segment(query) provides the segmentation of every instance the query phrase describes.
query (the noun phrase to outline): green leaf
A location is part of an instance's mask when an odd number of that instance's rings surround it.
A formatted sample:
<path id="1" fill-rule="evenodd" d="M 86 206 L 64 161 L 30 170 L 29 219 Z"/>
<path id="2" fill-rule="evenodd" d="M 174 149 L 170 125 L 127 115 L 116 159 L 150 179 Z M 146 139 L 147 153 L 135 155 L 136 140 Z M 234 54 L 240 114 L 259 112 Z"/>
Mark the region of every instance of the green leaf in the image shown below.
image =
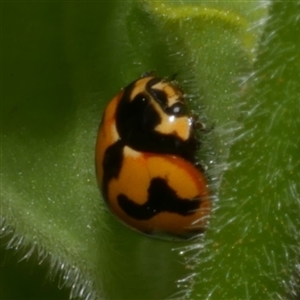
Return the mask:
<path id="1" fill-rule="evenodd" d="M 300 127 L 299 84 L 300 58 L 299 21 L 300 7 L 299 3 L 274 2 L 270 10 L 270 16 L 260 44 L 258 57 L 255 63 L 253 72 L 249 74 L 246 93 L 239 120 L 242 126 L 233 139 L 231 150 L 219 195 L 219 199 L 209 232 L 206 237 L 210 241 L 204 251 L 198 253 L 195 272 L 197 273 L 191 299 L 259 299 L 299 297 L 299 246 L 300 180 L 299 165 Z"/>
<path id="2" fill-rule="evenodd" d="M 251 298 L 285 294 L 293 290 L 293 267 L 297 258 L 295 248 L 299 240 L 296 230 L 299 211 L 299 182 L 297 154 L 299 143 L 298 75 L 299 69 L 297 35 L 299 8 L 296 4 L 274 3 L 268 22 L 268 28 L 257 47 L 268 12 L 265 1 L 241 2 L 166 2 L 40 2 L 3 2 L 2 42 L 1 159 L 1 207 L 2 231 L 9 236 L 1 240 L 10 248 L 22 251 L 16 259 L 32 257 L 36 274 L 41 261 L 48 262 L 51 277 L 59 274 L 59 285 L 68 285 L 72 297 L 91 299 L 161 299 L 169 297 L 214 298 Z M 160 77 L 176 75 L 199 119 L 213 129 L 207 134 L 201 135 L 203 145 L 198 158 L 207 169 L 215 205 L 210 228 L 204 238 L 193 242 L 168 242 L 141 235 L 128 229 L 108 213 L 97 187 L 94 169 L 94 148 L 97 131 L 105 105 L 122 88 L 145 72 L 155 70 Z M 13 293 L 6 282 L 6 294 Z"/>

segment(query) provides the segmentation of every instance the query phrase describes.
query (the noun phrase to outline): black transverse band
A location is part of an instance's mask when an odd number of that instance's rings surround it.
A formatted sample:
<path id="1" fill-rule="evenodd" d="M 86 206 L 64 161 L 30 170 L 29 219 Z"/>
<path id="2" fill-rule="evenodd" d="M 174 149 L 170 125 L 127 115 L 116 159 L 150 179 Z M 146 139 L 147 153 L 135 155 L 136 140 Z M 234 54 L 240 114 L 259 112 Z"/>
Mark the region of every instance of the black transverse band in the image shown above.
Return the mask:
<path id="1" fill-rule="evenodd" d="M 125 195 L 121 193 L 118 197 L 118 201 L 121 208 L 131 217 L 140 220 L 147 220 L 158 214 L 162 212 L 167 212 L 176 213 L 183 216 L 192 214 L 200 207 L 201 201 L 199 197 L 195 199 L 183 199 L 177 196 L 176 192 L 168 186 L 168 184 L 165 179 L 157 177 L 151 180 L 150 188 L 149 186 L 148 191 L 148 198 L 147 202 L 141 205 L 136 203 Z"/>

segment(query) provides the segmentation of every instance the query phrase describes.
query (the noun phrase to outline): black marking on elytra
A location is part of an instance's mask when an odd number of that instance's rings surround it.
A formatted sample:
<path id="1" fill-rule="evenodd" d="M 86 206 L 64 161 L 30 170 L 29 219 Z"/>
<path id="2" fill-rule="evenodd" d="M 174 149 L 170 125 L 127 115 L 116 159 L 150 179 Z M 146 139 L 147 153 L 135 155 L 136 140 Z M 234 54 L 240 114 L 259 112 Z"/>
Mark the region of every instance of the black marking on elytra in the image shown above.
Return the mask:
<path id="1" fill-rule="evenodd" d="M 126 214 L 135 219 L 142 220 L 147 220 L 162 212 L 166 212 L 175 213 L 184 216 L 193 214 L 200 207 L 201 203 L 200 197 L 193 199 L 186 199 L 178 197 L 176 193 L 167 183 L 167 181 L 159 177 L 157 177 L 152 179 L 150 185 L 148 189 L 148 201 L 141 205 L 136 203 L 125 195 L 121 193 L 118 197 L 118 202 L 120 206 Z"/>
<path id="2" fill-rule="evenodd" d="M 113 178 L 117 178 L 119 174 L 122 167 L 123 159 L 123 149 L 124 145 L 122 141 L 118 140 L 117 142 L 107 148 L 104 155 L 103 162 L 103 182 L 102 189 L 105 200 L 107 198 L 108 186 L 109 181 Z"/>
<path id="3" fill-rule="evenodd" d="M 116 124 L 119 135 L 124 145 L 127 145 L 136 151 L 166 154 L 177 155 L 193 163 L 195 162 L 195 153 L 197 149 L 197 143 L 193 133 L 186 142 L 174 134 L 163 134 L 156 131 L 153 129 L 161 122 L 161 118 L 159 114 L 151 103 L 150 97 L 148 93 L 140 93 L 131 100 L 131 94 L 135 84 L 133 83 L 126 88 L 125 88 L 123 96 L 117 108 L 116 115 Z M 154 78 L 148 82 L 158 82 L 162 79 Z M 175 108 L 175 109 L 180 115 L 183 110 Z M 174 109 L 172 106 L 170 109 Z"/>

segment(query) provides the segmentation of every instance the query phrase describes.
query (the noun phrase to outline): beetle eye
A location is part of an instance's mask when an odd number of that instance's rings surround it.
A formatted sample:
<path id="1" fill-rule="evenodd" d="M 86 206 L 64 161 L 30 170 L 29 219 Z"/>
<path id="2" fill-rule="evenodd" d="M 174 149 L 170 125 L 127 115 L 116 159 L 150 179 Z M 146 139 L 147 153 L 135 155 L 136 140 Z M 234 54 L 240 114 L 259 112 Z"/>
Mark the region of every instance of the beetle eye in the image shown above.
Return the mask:
<path id="1" fill-rule="evenodd" d="M 186 105 L 183 103 L 178 102 L 178 103 L 173 104 L 172 106 L 167 109 L 167 113 L 170 115 L 174 115 L 178 117 L 186 115 L 187 111 L 186 110 Z"/>

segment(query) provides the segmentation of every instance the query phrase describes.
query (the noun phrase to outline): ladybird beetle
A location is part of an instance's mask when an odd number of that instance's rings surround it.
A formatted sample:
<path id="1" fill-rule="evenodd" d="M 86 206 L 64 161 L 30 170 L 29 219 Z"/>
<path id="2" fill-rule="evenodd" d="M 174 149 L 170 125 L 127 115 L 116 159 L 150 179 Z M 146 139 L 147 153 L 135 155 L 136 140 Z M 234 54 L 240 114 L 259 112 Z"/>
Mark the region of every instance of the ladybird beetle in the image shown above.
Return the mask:
<path id="1" fill-rule="evenodd" d="M 130 84 L 111 100 L 105 110 L 100 126 L 96 146 L 96 171 L 98 183 L 106 202 L 112 213 L 129 226 L 146 234 L 167 235 L 177 236 L 183 238 L 191 238 L 204 231 L 211 206 L 207 184 L 204 174 L 195 164 L 195 155 L 198 143 L 194 135 L 194 119 L 187 113 L 187 108 L 182 91 L 172 82 L 148 74 Z"/>

